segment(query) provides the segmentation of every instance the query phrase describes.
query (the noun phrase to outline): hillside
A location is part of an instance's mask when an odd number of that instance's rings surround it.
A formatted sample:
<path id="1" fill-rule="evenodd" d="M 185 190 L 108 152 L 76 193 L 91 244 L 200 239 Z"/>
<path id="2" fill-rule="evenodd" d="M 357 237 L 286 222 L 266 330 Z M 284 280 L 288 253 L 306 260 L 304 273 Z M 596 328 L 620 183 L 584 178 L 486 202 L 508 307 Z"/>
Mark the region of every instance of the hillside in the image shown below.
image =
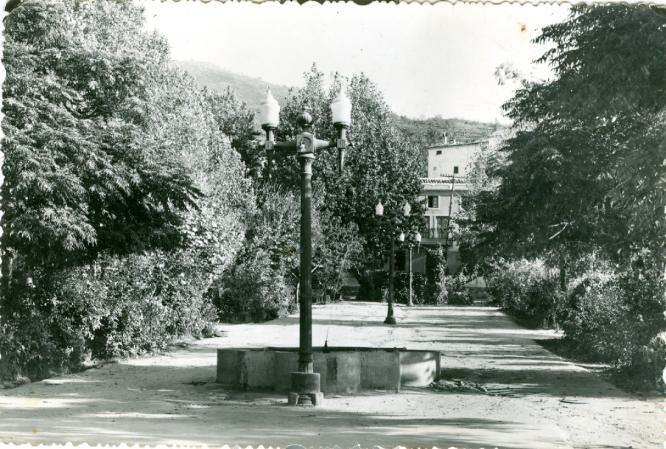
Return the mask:
<path id="1" fill-rule="evenodd" d="M 403 116 L 396 115 L 394 118 L 397 125 L 405 134 L 411 137 L 419 139 L 427 146 L 443 143 L 447 136 L 450 143 L 456 141 L 460 143 L 477 141 L 486 139 L 493 133 L 497 125 L 490 123 L 486 123 L 456 118 L 450 119 L 444 119 L 440 117 L 436 117 L 425 119 L 413 119 Z"/>
<path id="2" fill-rule="evenodd" d="M 235 91 L 237 98 L 246 103 L 250 109 L 257 111 L 262 98 L 264 98 L 267 87 L 270 87 L 273 94 L 278 101 L 284 104 L 286 101 L 290 87 L 270 83 L 260 78 L 256 78 L 232 72 L 221 68 L 211 63 L 195 61 L 174 61 L 174 65 L 187 72 L 199 83 L 216 92 L 224 92 L 229 86 Z"/>
<path id="3" fill-rule="evenodd" d="M 233 89 L 239 99 L 245 102 L 253 110 L 258 110 L 259 105 L 265 94 L 265 89 L 269 87 L 278 101 L 284 105 L 288 97 L 290 86 L 272 84 L 261 79 L 235 73 L 210 63 L 194 61 L 174 61 L 175 65 L 190 74 L 196 81 L 214 91 L 223 92 L 229 87 Z M 461 119 L 445 119 L 436 117 L 423 120 L 410 118 L 395 114 L 394 118 L 396 125 L 408 136 L 418 139 L 425 146 L 441 143 L 447 134 L 450 141 L 467 142 L 485 139 L 494 131 L 496 125 L 489 123 L 485 123 Z"/>

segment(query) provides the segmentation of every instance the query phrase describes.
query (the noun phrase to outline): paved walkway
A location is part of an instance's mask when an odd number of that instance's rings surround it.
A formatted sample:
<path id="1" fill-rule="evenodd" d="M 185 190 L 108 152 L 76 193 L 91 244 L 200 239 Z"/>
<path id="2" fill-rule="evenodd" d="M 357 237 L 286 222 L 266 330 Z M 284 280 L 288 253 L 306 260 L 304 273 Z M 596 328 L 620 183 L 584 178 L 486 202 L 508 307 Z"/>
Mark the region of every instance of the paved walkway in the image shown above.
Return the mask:
<path id="1" fill-rule="evenodd" d="M 224 337 L 201 340 L 161 356 L 128 360 L 80 373 L 0 391 L 0 441 L 105 443 L 241 445 L 285 446 L 293 442 L 311 446 L 340 445 L 429 447 L 506 448 L 649 448 L 662 446 L 663 417 L 657 399 L 643 400 L 627 395 L 581 367 L 558 358 L 535 343 L 535 339 L 553 337 L 553 332 L 522 329 L 493 307 L 397 307 L 398 326 L 382 325 L 386 305 L 363 303 L 348 303 L 314 307 L 314 346 L 322 346 L 326 337 L 330 346 L 400 346 L 441 349 L 445 376 L 483 384 L 489 392 L 439 392 L 428 389 L 411 389 L 397 394 L 375 390 L 361 395 L 328 397 L 322 408 L 286 407 L 286 398 L 279 395 L 226 391 L 214 383 L 216 347 L 297 346 L 298 338 L 296 316 L 258 325 L 223 325 Z"/>

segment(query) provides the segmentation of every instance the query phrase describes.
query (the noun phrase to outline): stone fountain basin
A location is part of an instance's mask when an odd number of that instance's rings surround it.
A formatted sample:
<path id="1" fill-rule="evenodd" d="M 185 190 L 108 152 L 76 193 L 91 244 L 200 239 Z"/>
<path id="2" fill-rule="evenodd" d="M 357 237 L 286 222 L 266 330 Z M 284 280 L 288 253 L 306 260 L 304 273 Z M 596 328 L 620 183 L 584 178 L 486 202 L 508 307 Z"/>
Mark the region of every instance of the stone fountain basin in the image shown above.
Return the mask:
<path id="1" fill-rule="evenodd" d="M 402 386 L 418 387 L 427 386 L 438 379 L 440 371 L 440 352 L 433 350 L 414 350 L 403 348 L 333 347 L 323 348 L 313 348 L 314 371 L 320 374 L 321 390 L 326 394 L 344 394 L 353 393 L 366 389 L 379 389 L 399 391 Z M 252 390 L 271 390 L 279 392 L 288 392 L 291 380 L 290 373 L 296 371 L 298 366 L 298 348 L 268 348 L 225 348 L 217 350 L 217 382 L 229 388 Z"/>

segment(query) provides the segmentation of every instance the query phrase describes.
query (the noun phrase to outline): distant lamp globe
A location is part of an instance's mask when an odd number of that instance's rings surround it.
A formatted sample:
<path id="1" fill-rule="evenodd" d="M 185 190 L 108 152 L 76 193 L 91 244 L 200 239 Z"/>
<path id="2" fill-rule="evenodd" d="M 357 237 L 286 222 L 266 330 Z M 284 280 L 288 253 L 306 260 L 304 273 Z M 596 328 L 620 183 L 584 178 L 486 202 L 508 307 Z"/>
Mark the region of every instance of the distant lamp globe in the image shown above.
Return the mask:
<path id="1" fill-rule="evenodd" d="M 351 123 L 351 117 L 352 105 L 350 100 L 341 88 L 338 94 L 331 104 L 330 107 L 332 115 L 332 119 L 333 123 L 348 127 Z"/>
<path id="2" fill-rule="evenodd" d="M 259 118 L 262 128 L 276 128 L 279 123 L 279 118 L 280 108 L 279 104 L 272 94 L 269 88 L 265 97 L 260 104 L 259 113 Z"/>
<path id="3" fill-rule="evenodd" d="M 380 200 L 375 207 L 375 215 L 378 216 L 383 216 L 384 212 L 384 208 Z"/>
<path id="4" fill-rule="evenodd" d="M 404 242 L 405 240 L 405 236 L 404 232 L 401 232 L 399 236 L 398 235 L 398 239 L 400 242 Z"/>
<path id="5" fill-rule="evenodd" d="M 418 232 L 415 233 L 414 238 L 417 244 L 420 244 L 422 237 L 420 233 Z"/>
<path id="6" fill-rule="evenodd" d="M 411 211 L 411 206 L 407 201 L 403 207 L 403 215 L 408 217 Z"/>

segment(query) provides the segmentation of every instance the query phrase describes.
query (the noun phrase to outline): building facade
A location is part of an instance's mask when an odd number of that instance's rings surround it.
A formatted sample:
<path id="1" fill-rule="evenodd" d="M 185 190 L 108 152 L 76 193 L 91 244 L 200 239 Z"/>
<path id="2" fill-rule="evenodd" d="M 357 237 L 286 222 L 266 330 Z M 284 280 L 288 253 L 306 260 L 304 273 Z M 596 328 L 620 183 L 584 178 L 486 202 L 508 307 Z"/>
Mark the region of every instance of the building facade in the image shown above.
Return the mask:
<path id="1" fill-rule="evenodd" d="M 449 232 L 450 217 L 454 216 L 460 211 L 460 199 L 469 189 L 466 176 L 486 141 L 479 141 L 470 143 L 445 143 L 427 148 L 427 177 L 422 179 L 423 189 L 420 199 L 426 206 L 425 212 L 427 229 L 422 240 L 422 245 L 432 247 L 443 245 L 447 247 L 447 261 L 450 272 L 455 272 L 460 268 L 459 249 L 457 243 Z"/>

